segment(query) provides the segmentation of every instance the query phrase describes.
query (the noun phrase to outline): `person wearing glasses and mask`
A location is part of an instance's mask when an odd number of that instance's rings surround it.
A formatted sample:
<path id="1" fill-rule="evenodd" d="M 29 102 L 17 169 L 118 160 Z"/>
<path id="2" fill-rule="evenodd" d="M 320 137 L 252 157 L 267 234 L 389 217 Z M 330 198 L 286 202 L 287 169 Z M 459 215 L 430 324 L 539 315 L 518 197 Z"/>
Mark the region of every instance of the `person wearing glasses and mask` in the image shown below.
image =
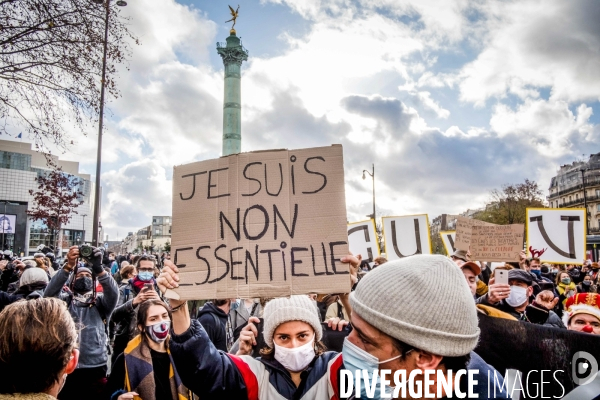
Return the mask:
<path id="1" fill-rule="evenodd" d="M 488 399 L 488 373 L 494 377 L 494 370 L 473 352 L 479 338 L 479 331 L 476 307 L 462 272 L 448 258 L 438 255 L 417 255 L 387 263 L 366 274 L 349 297 L 348 310 L 354 330 L 344 340 L 342 353 L 324 352 L 319 343 L 322 335 L 316 308 L 306 295 L 272 300 L 265 306 L 263 335 L 267 348 L 262 351 L 263 357 L 257 360 L 247 355 L 249 346 L 256 345 L 257 329 L 249 323 L 240 336 L 240 352 L 235 356 L 216 351 L 199 323 L 191 321 L 184 302 L 171 299 L 171 305 L 183 309 L 173 313 L 173 327 L 170 348 L 183 383 L 201 398 L 216 398 L 221 395 L 228 399 L 299 399 L 341 399 L 340 374 L 342 370 L 364 370 L 370 374 L 376 369 L 405 370 L 408 377 L 412 370 L 478 369 L 480 378 L 473 390 L 478 399 Z M 167 262 L 158 280 L 161 290 L 177 288 L 179 279 L 177 266 Z M 464 378 L 445 395 L 465 394 L 467 382 Z M 390 393 L 394 388 L 377 384 L 373 398 L 380 399 L 383 391 Z M 508 398 L 501 390 L 502 382 L 490 382 L 496 389 L 495 398 Z M 354 256 L 346 256 L 341 259 L 358 269 L 360 263 Z M 359 393 L 355 393 L 348 398 L 367 398 L 364 380 Z M 437 383 L 434 376 L 429 390 L 436 391 Z M 426 293 L 421 289 L 426 286 L 432 289 Z"/>
<path id="2" fill-rule="evenodd" d="M 120 288 L 119 302 L 111 317 L 111 321 L 115 326 L 115 335 L 112 361 L 114 362 L 119 354 L 123 352 L 128 343 L 136 334 L 136 315 L 138 306 L 146 300 L 159 300 L 160 298 L 154 275 L 156 263 L 155 257 L 143 255 L 135 263 L 136 275 L 123 283 Z"/>

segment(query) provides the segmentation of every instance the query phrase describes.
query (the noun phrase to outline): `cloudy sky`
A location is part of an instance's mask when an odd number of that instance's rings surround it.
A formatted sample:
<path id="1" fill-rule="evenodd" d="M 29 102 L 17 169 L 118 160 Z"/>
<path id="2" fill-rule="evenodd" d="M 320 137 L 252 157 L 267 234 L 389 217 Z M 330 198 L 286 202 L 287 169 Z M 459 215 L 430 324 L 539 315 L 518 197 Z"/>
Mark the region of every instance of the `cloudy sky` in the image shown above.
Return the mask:
<path id="1" fill-rule="evenodd" d="M 341 143 L 344 147 L 347 209 L 349 221 L 363 219 L 372 209 L 370 180 L 361 180 L 362 170 L 375 164 L 378 215 L 458 213 L 485 204 L 491 189 L 528 178 L 538 181 L 545 191 L 558 166 L 600 151 L 600 3 L 596 0 L 535 0 L 496 1 L 446 0 L 239 0 L 240 14 L 236 29 L 250 55 L 242 70 L 242 151 L 272 148 L 301 148 Z M 221 156 L 223 68 L 215 43 L 224 41 L 229 31 L 227 2 L 210 0 L 131 0 L 122 13 L 131 17 L 131 29 L 142 43 L 134 48 L 128 71 L 121 71 L 119 81 L 123 96 L 111 102 L 104 148 L 102 222 L 112 239 L 149 224 L 152 215 L 170 215 L 172 165 Z M 87 137 L 75 137 L 75 147 L 61 158 L 80 161 L 82 171 L 94 174 L 96 137 L 92 126 Z"/>

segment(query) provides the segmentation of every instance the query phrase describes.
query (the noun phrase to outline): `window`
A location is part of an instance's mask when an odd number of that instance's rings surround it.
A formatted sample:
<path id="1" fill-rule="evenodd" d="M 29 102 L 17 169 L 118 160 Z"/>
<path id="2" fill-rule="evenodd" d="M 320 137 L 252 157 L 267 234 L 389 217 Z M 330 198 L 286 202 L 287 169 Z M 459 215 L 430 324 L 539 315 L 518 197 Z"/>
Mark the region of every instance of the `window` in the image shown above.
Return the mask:
<path id="1" fill-rule="evenodd" d="M 159 235 L 160 233 L 160 229 L 156 229 L 155 232 L 156 235 Z"/>
<path id="2" fill-rule="evenodd" d="M 597 211 L 599 211 L 600 213 L 600 204 L 597 204 Z"/>
<path id="3" fill-rule="evenodd" d="M 169 223 L 169 218 L 166 218 L 165 221 L 165 223 Z"/>
<path id="4" fill-rule="evenodd" d="M 599 197 L 600 197 L 600 189 L 596 189 L 595 192 L 596 196 Z"/>
<path id="5" fill-rule="evenodd" d="M 157 223 L 157 219 L 155 217 L 153 220 L 153 224 L 156 224 Z"/>
<path id="6" fill-rule="evenodd" d="M 572 196 L 569 196 L 569 202 L 573 201 L 572 200 Z"/>
<path id="7" fill-rule="evenodd" d="M 578 198 L 579 200 L 579 196 L 577 193 L 575 196 L 576 201 Z"/>

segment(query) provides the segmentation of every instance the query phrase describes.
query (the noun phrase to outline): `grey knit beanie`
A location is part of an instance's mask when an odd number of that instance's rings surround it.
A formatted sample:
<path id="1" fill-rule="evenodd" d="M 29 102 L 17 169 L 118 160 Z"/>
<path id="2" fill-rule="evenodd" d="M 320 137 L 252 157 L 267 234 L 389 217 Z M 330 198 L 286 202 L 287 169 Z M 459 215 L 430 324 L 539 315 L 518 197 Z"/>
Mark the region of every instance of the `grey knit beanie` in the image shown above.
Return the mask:
<path id="1" fill-rule="evenodd" d="M 295 295 L 288 298 L 277 298 L 269 301 L 265 307 L 263 315 L 264 320 L 263 335 L 265 342 L 269 347 L 273 348 L 273 338 L 276 328 L 284 322 L 293 321 L 302 321 L 311 325 L 315 331 L 316 335 L 315 341 L 322 340 L 322 329 L 319 312 L 313 301 L 306 295 Z"/>
<path id="2" fill-rule="evenodd" d="M 463 274 L 459 268 L 446 257 L 439 255 L 417 255 L 384 264 L 366 274 L 350 297 L 352 310 L 368 323 L 389 335 L 418 349 L 442 356 L 459 356 L 466 355 L 476 347 L 480 332 L 475 303 Z"/>
<path id="3" fill-rule="evenodd" d="M 23 286 L 38 282 L 48 283 L 49 281 L 48 276 L 46 272 L 40 268 L 26 268 L 23 272 L 19 281 L 20 287 Z"/>

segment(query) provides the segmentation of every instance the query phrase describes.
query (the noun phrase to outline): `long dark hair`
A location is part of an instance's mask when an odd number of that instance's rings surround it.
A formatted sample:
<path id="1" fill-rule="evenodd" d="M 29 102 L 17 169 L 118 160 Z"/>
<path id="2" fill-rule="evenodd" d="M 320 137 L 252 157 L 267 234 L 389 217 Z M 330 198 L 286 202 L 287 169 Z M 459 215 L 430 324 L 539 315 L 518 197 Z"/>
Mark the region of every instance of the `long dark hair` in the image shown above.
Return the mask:
<path id="1" fill-rule="evenodd" d="M 143 341 L 147 346 L 150 339 L 147 336 L 144 328 L 140 330 L 139 326 L 145 327 L 146 320 L 148 316 L 148 311 L 151 306 L 156 305 L 164 307 L 168 314 L 170 320 L 172 321 L 172 313 L 169 306 L 165 302 L 161 300 L 155 299 L 151 299 L 145 301 L 139 305 L 136 320 L 136 328 L 141 336 Z"/>

